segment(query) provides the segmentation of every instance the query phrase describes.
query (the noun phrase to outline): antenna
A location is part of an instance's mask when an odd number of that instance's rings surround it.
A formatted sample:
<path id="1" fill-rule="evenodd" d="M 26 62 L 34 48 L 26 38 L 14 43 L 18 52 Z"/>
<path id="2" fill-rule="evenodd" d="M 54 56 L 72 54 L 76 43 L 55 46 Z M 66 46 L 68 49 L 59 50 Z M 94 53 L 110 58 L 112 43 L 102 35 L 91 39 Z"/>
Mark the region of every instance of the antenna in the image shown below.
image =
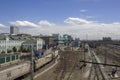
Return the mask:
<path id="1" fill-rule="evenodd" d="M 86 34 L 86 41 L 88 41 L 88 34 Z"/>

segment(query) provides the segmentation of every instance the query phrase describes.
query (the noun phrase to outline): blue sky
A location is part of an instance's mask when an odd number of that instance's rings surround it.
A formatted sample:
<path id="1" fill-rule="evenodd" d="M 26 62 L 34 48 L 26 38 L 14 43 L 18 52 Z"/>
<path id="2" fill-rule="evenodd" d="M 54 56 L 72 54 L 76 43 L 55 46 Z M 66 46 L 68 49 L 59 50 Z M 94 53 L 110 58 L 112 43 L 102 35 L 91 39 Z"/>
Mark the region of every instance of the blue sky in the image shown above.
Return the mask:
<path id="1" fill-rule="evenodd" d="M 17 21 L 21 21 L 22 22 L 27 21 L 36 25 L 37 25 L 41 22 L 40 21 L 47 21 L 46 22 L 50 24 L 56 24 L 53 26 L 57 27 L 74 26 L 68 23 L 71 23 L 69 22 L 65 22 L 66 19 L 72 19 L 73 20 L 74 18 L 78 20 L 79 21 L 78 19 L 86 20 L 87 21 L 94 22 L 94 24 L 105 24 L 109 25 L 115 23 L 119 23 L 120 21 L 120 11 L 119 9 L 120 5 L 120 0 L 0 0 L 0 24 L 4 25 L 7 28 L 9 28 L 10 25 L 18 25 L 16 24 L 21 22 L 14 23 Z M 19 24 L 18 26 L 22 26 L 21 29 L 21 33 L 24 26 Z M 64 32 L 60 31 L 62 32 L 56 31 L 59 33 L 65 33 L 65 31 L 63 30 Z M 44 32 L 45 29 L 42 28 L 43 30 L 42 34 L 43 33 L 47 32 L 46 31 Z M 28 30 L 32 30 L 35 28 L 25 29 Z M 67 32 L 68 30 L 67 31 L 66 29 L 66 33 L 71 33 L 69 32 Z M 38 25 L 42 27 L 43 27 L 43 25 Z M 1 29 L 1 33 L 3 28 L 3 26 Z M 10 29 L 6 29 L 7 32 Z M 37 34 L 41 33 L 39 32 L 35 33 Z M 118 33 L 113 33 L 116 34 L 120 34 Z M 77 33 L 74 33 L 75 34 L 77 35 Z M 103 34 L 101 37 L 104 36 Z M 44 22 L 44 26 L 45 24 L 45 22 Z M 81 26 L 81 25 L 82 24 L 78 25 Z M 48 32 L 51 33 L 53 32 Z M 72 20 L 68 20 L 70 21 Z M 42 22 L 41 24 L 43 24 Z M 73 34 L 73 30 L 72 32 Z M 114 37 L 113 35 L 112 37 Z M 83 24 L 82 25 L 83 27 Z"/>
<path id="2" fill-rule="evenodd" d="M 55 22 L 60 23 L 61 23 L 68 17 L 80 17 L 87 18 L 84 16 L 92 16 L 95 18 L 92 20 L 95 20 L 103 22 L 108 22 L 119 21 L 120 19 L 120 15 L 119 17 L 120 11 L 119 9 L 120 5 L 120 0 L 0 0 L 0 11 L 1 9 L 0 17 L 0 21 L 3 22 L 7 23 L 8 21 L 21 20 L 28 20 L 36 22 L 37 21 L 45 19 L 46 20 Z M 86 14 L 80 13 L 81 8 L 82 9 L 88 10 L 88 12 Z"/>

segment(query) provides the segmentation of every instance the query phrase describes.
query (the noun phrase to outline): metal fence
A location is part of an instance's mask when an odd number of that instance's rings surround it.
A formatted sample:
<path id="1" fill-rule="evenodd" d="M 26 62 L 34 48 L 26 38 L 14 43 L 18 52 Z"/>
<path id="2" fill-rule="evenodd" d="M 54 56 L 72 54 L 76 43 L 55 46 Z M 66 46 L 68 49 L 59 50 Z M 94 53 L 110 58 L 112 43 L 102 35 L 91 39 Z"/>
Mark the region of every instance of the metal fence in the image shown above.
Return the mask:
<path id="1" fill-rule="evenodd" d="M 20 59 L 19 58 L 19 55 L 17 54 L 14 55 L 2 57 L 0 59 L 0 64 L 5 64 L 3 63 L 10 62 L 16 60 Z"/>

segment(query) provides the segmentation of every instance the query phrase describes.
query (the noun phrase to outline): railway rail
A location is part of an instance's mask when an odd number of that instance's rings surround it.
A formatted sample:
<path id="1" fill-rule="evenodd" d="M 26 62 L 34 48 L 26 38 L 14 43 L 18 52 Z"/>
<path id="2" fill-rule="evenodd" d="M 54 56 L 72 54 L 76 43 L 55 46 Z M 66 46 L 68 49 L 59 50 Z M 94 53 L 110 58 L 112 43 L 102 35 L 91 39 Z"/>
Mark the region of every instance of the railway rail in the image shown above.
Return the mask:
<path id="1" fill-rule="evenodd" d="M 56 80 L 73 80 L 72 77 L 73 79 L 73 75 L 75 70 L 78 65 L 79 60 L 79 56 L 77 55 L 79 55 L 79 51 L 76 50 L 78 49 L 65 48 L 67 49 L 65 49 L 61 51 L 60 52 L 60 62 L 57 68 L 58 72 L 58 75 L 56 76 Z"/>
<path id="2" fill-rule="evenodd" d="M 97 55 L 101 60 L 103 64 L 101 64 L 105 66 L 103 67 L 106 69 L 104 69 L 106 73 L 110 78 L 110 80 L 120 80 L 120 70 L 119 72 L 120 68 L 120 52 L 119 54 L 120 50 L 119 51 L 120 47 L 119 46 L 109 45 L 104 45 L 106 46 L 101 46 L 97 48 L 96 53 L 98 53 L 98 55 Z M 116 73 L 114 74 L 115 76 L 112 75 L 112 68 L 116 68 Z"/>
<path id="3" fill-rule="evenodd" d="M 90 73 L 88 79 L 89 80 L 111 80 L 107 74 L 104 70 L 104 68 L 102 64 L 101 63 L 101 62 L 94 51 L 90 50 L 88 46 L 88 53 L 91 59 L 91 61 L 83 61 L 84 63 L 88 63 L 92 64 L 91 68 L 90 69 Z M 92 75 L 93 75 L 93 76 L 92 77 Z"/>
<path id="4" fill-rule="evenodd" d="M 97 79 L 94 80 L 110 80 L 110 79 L 106 73 L 103 69 L 104 69 L 103 65 L 97 64 L 93 64 L 93 68 L 95 69 L 94 73 L 95 71 L 95 76 L 97 76 Z M 97 58 L 96 54 L 93 52 L 91 52 L 92 54 L 93 59 L 92 57 L 93 61 L 93 62 L 100 63 L 101 63 L 99 59 L 100 58 Z M 99 72 L 99 73 L 98 74 L 98 72 Z"/>

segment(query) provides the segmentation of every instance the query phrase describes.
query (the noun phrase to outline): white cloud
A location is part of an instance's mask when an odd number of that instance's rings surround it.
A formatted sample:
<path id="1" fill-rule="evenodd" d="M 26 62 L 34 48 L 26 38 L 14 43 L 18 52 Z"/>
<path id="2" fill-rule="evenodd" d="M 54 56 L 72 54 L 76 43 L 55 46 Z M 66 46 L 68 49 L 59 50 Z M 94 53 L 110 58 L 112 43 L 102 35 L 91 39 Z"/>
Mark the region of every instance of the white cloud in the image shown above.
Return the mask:
<path id="1" fill-rule="evenodd" d="M 91 18 L 95 18 L 92 16 L 87 16 L 85 17 L 90 19 Z"/>
<path id="2" fill-rule="evenodd" d="M 1 24 L 0 23 L 0 27 L 5 27 L 5 25 Z"/>
<path id="3" fill-rule="evenodd" d="M 89 21 L 84 19 L 78 18 L 71 17 L 67 18 L 64 22 L 70 24 L 77 25 L 88 24 L 93 22 L 91 21 Z"/>
<path id="4" fill-rule="evenodd" d="M 88 11 L 89 10 L 82 9 L 79 11 L 83 13 Z"/>
<path id="5" fill-rule="evenodd" d="M 84 20 L 86 19 L 76 18 L 71 17 L 67 18 L 64 22 L 70 24 L 68 25 L 59 25 L 55 24 L 54 26 L 49 25 L 52 24 L 48 21 L 44 21 L 42 20 L 36 24 L 34 25 L 39 26 L 41 27 L 32 28 L 28 28 L 26 29 L 28 30 L 24 29 L 20 31 L 23 32 L 35 35 L 42 34 L 49 35 L 53 33 L 68 34 L 75 36 L 80 37 L 80 39 L 86 39 L 86 34 L 88 34 L 88 39 L 102 39 L 102 37 L 108 36 L 113 38 L 116 39 L 120 39 L 120 22 L 115 22 L 107 24 L 105 23 L 100 23 L 92 21 Z M 43 24 L 47 26 L 51 26 L 50 27 L 46 27 L 42 26 Z M 33 23 L 33 24 L 35 23 L 31 22 L 29 23 Z M 23 26 L 22 24 L 21 26 Z"/>
<path id="6" fill-rule="evenodd" d="M 19 21 L 11 22 L 10 23 L 11 25 L 23 27 L 34 28 L 36 28 L 44 26 L 54 26 L 56 24 L 48 22 L 47 20 L 42 20 L 36 24 L 32 22 L 28 21 L 23 21 L 17 20 Z"/>
<path id="7" fill-rule="evenodd" d="M 42 20 L 38 23 L 42 26 L 54 26 L 56 24 L 52 23 L 51 23 L 46 20 Z"/>
<path id="8" fill-rule="evenodd" d="M 31 22 L 27 21 L 16 21 L 14 22 L 10 22 L 11 25 L 23 27 L 30 27 L 37 28 L 39 26 Z"/>
<path id="9" fill-rule="evenodd" d="M 115 22 L 112 24 L 119 25 L 120 25 L 120 22 Z"/>

